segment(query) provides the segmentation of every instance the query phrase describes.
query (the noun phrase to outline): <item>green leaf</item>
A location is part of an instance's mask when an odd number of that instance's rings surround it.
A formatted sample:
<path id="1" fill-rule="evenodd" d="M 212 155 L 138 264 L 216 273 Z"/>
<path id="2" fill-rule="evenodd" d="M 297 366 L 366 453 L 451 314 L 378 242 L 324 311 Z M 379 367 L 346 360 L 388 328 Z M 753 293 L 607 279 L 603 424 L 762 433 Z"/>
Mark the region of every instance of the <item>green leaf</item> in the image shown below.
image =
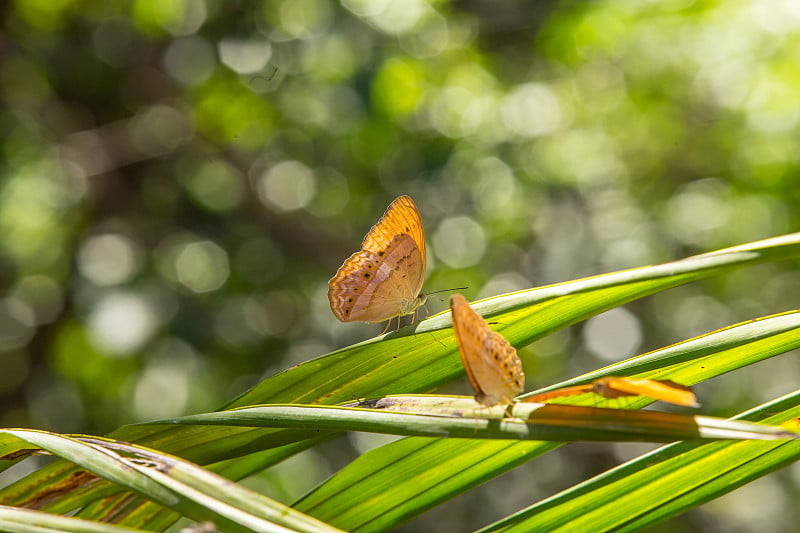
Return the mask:
<path id="1" fill-rule="evenodd" d="M 49 432 L 30 430 L 0 430 L 0 440 L 4 447 L 27 451 L 33 446 L 81 466 L 91 473 L 61 487 L 61 491 L 68 492 L 79 486 L 91 485 L 98 480 L 98 476 L 143 495 L 198 521 L 210 520 L 227 531 L 257 531 L 286 532 L 290 531 L 331 532 L 338 530 L 259 494 L 232 483 L 228 480 L 194 465 L 171 456 L 118 441 L 81 437 L 68 437 Z"/>
<path id="2" fill-rule="evenodd" d="M 229 404 L 228 408 L 267 403 L 331 404 L 398 393 L 426 393 L 464 376 L 450 327 L 449 313 L 444 313 L 393 333 L 342 349 L 292 368 L 267 379 Z M 524 345 L 549 333 L 631 300 L 735 268 L 790 257 L 800 252 L 800 234 L 791 234 L 669 263 L 598 276 L 488 299 L 476 304 L 475 309 L 488 316 L 515 346 Z M 259 453 L 258 469 L 284 459 L 287 447 L 297 450 L 313 445 L 316 440 L 302 444 L 303 439 L 317 439 L 319 434 L 309 430 L 223 427 L 159 426 L 126 426 L 112 434 L 113 438 L 137 443 L 180 456 L 201 464 L 215 463 L 253 453 Z M 80 475 L 80 469 L 64 462 L 58 462 L 41 469 L 0 491 L 0 503 L 19 505 L 38 500 L 48 493 L 51 485 Z M 92 501 L 115 494 L 119 489 L 102 483 L 94 486 L 68 492 L 47 500 L 45 509 L 65 513 L 84 507 L 82 517 L 102 516 L 102 504 L 90 505 Z M 404 513 L 416 513 L 438 500 L 426 498 L 424 503 L 410 502 Z M 496 471 L 509 468 L 524 458 L 516 449 Z M 452 490 L 462 491 L 494 474 L 483 474 Z M 543 445 L 537 443 L 515 443 L 526 448 L 529 458 Z M 488 463 L 501 463 L 502 454 L 495 454 Z M 246 469 L 237 469 L 236 476 L 247 475 Z"/>
<path id="3" fill-rule="evenodd" d="M 69 517 L 60 516 L 29 509 L 21 509 L 13 507 L 0 506 L 0 530 L 21 533 L 126 533 L 144 532 L 144 530 L 106 524 L 99 524 L 95 522 Z"/>
<path id="4" fill-rule="evenodd" d="M 636 531 L 719 496 L 800 458 L 800 439 L 777 442 L 716 442 L 712 443 L 682 442 L 663 447 L 553 496 L 482 530 L 486 532 L 509 531 Z M 767 413 L 776 413 L 765 420 L 770 423 L 779 424 L 794 419 L 793 429 L 798 427 L 797 419 L 800 414 L 800 390 L 736 417 L 741 420 L 762 418 Z"/>
<path id="5" fill-rule="evenodd" d="M 418 452 L 404 453 L 402 459 L 397 458 L 391 449 L 396 446 L 408 450 L 408 444 L 397 442 L 386 445 L 354 461 L 297 503 L 295 507 L 347 530 L 376 531 L 393 527 L 435 505 L 513 468 L 523 460 L 529 460 L 552 449 L 552 445 L 533 443 L 529 446 L 514 444 L 503 450 L 484 442 L 463 443 L 443 441 L 434 445 L 421 444 Z M 587 382 L 603 375 L 629 373 L 646 378 L 667 378 L 680 383 L 693 383 L 785 352 L 800 346 L 800 312 L 790 312 L 742 323 L 639 356 L 548 388 Z M 342 483 L 365 496 L 359 501 L 350 500 L 346 510 L 342 507 L 347 496 L 340 496 L 336 489 Z M 395 459 L 375 470 L 374 458 L 365 457 L 374 453 Z M 448 456 L 448 460 L 433 470 L 425 470 L 432 457 Z M 628 407 L 641 407 L 652 401 L 639 396 L 628 403 Z M 596 403 L 597 399 L 585 396 L 564 401 L 573 403 Z M 401 480 L 396 487 L 385 487 L 386 482 L 375 479 Z M 372 489 L 376 485 L 382 487 L 380 494 Z"/>
<path id="6" fill-rule="evenodd" d="M 246 426 L 251 427 L 302 427 L 344 431 L 359 431 L 403 435 L 458 438 L 511 439 L 568 442 L 576 440 L 591 441 L 646 441 L 661 442 L 685 439 L 759 439 L 792 438 L 796 436 L 782 428 L 715 418 L 648 411 L 634 411 L 562 405 L 546 405 L 535 403 L 517 403 L 509 407 L 510 414 L 504 417 L 506 406 L 483 408 L 471 398 L 447 396 L 418 396 L 414 397 L 390 397 L 368 403 L 376 408 L 288 405 L 267 405 L 221 412 L 194 415 L 163 421 L 169 423 Z"/>

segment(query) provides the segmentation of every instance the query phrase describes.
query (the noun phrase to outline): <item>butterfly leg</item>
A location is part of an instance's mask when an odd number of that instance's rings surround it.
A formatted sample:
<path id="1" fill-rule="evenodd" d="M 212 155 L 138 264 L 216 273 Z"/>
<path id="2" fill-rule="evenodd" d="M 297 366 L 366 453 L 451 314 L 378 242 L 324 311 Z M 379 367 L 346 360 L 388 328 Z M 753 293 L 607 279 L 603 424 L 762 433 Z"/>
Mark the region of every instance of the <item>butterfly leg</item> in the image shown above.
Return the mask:
<path id="1" fill-rule="evenodd" d="M 412 319 L 412 323 L 413 323 L 417 322 L 419 310 L 419 307 L 413 311 Z M 430 315 L 429 310 L 426 303 L 425 302 L 422 306 L 425 310 L 425 319 L 427 319 Z"/>
<path id="2" fill-rule="evenodd" d="M 383 330 L 382 335 L 387 333 L 389 330 L 393 321 L 397 318 L 397 327 L 395 331 L 400 329 L 401 319 L 401 315 L 398 315 L 395 317 L 390 318 L 387 322 L 386 328 Z"/>

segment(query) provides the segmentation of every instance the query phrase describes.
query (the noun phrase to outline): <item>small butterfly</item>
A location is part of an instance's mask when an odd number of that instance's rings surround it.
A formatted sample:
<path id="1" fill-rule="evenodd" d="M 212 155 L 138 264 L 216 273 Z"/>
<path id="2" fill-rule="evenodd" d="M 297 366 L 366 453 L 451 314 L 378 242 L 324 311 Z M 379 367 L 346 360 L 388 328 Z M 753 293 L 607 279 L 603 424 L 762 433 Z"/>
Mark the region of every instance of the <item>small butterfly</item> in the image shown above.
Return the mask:
<path id="1" fill-rule="evenodd" d="M 596 380 L 589 384 L 566 387 L 527 397 L 521 401 L 528 402 L 542 402 L 557 398 L 588 393 L 594 393 L 607 398 L 615 398 L 631 396 L 646 396 L 653 399 L 684 406 L 697 407 L 696 397 L 690 388 L 668 380 L 637 379 L 615 376 L 608 376 Z"/>
<path id="2" fill-rule="evenodd" d="M 367 233 L 360 250 L 347 258 L 329 283 L 328 297 L 333 314 L 342 322 L 360 321 L 376 323 L 413 313 L 426 301 L 427 295 L 420 294 L 426 271 L 426 250 L 424 232 L 420 216 L 415 204 L 409 196 L 402 195 L 391 203 L 382 217 Z"/>
<path id="3" fill-rule="evenodd" d="M 489 407 L 499 404 L 513 404 L 515 396 L 522 392 L 524 385 L 524 376 L 521 363 L 516 351 L 500 333 L 492 331 L 484 319 L 474 311 L 461 294 L 456 294 L 451 297 L 450 304 L 455 336 L 467 375 L 476 393 L 475 400 L 482 405 Z"/>

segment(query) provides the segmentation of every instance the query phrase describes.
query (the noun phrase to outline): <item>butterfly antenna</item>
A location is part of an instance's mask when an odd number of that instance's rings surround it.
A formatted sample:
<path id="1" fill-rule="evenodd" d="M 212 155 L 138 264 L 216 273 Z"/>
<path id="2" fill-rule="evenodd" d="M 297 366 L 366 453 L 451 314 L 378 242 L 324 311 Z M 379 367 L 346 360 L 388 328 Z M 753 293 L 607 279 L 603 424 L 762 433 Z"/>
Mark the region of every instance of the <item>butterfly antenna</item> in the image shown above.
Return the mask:
<path id="1" fill-rule="evenodd" d="M 466 287 L 461 287 L 451 288 L 434 291 L 427 293 L 426 292 L 426 296 L 430 296 L 432 295 L 450 291 L 463 290 L 465 290 L 469 288 L 465 286 Z M 443 301 L 441 298 L 437 298 L 439 299 Z"/>

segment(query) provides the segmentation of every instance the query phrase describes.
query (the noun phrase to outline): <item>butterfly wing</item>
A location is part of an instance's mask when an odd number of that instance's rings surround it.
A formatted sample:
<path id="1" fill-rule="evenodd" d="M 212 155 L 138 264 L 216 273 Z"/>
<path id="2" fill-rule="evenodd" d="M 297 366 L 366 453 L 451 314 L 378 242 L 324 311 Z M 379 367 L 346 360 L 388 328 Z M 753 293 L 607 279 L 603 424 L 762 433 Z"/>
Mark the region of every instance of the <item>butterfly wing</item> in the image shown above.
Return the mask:
<path id="1" fill-rule="evenodd" d="M 413 272 L 409 272 L 406 279 L 411 286 L 414 297 L 420 294 L 426 271 L 426 246 L 423 226 L 419 212 L 413 200 L 408 195 L 402 195 L 391 203 L 382 217 L 368 232 L 361 246 L 362 250 L 371 251 L 379 256 L 389 248 L 397 235 L 409 235 L 419 252 L 420 260 Z"/>
<path id="2" fill-rule="evenodd" d="M 477 395 L 483 395 L 483 390 L 476 377 L 474 366 L 481 358 L 479 353 L 483 346 L 485 336 L 485 332 L 480 322 L 475 319 L 479 317 L 473 312 L 464 298 L 460 294 L 456 294 L 451 297 L 450 303 L 454 332 L 460 355 L 468 378 Z"/>
<path id="3" fill-rule="evenodd" d="M 408 195 L 402 195 L 394 200 L 381 218 L 368 232 L 361 246 L 362 250 L 370 251 L 380 256 L 381 252 L 385 251 L 392 243 L 396 235 L 409 235 L 419 250 L 422 260 L 420 273 L 413 281 L 412 285 L 415 295 L 419 293 L 422 287 L 426 266 L 426 248 L 424 232 L 420 214 L 413 200 Z"/>
<path id="4" fill-rule="evenodd" d="M 456 294 L 451 297 L 451 308 L 455 335 L 459 350 L 468 378 L 476 393 L 476 401 L 487 407 L 502 403 L 508 404 L 513 402 L 514 397 L 524 389 L 524 375 L 521 364 L 515 350 L 502 335 L 489 329 L 488 325 L 482 317 L 473 311 L 462 295 Z"/>
<path id="5" fill-rule="evenodd" d="M 419 301 L 411 283 L 414 278 L 424 276 L 423 261 L 415 244 L 409 235 L 396 235 L 382 256 L 366 249 L 356 253 L 346 260 L 335 276 L 329 283 L 328 297 L 334 315 L 341 321 L 381 322 L 414 311 L 408 308 Z"/>
<path id="6" fill-rule="evenodd" d="M 400 196 L 392 202 L 383 216 L 369 231 L 362 244 L 362 249 L 349 257 L 329 282 L 328 296 L 331 308 L 335 316 L 342 321 L 380 322 L 412 312 L 424 302 L 424 296 L 419 296 L 424 280 L 426 264 L 424 232 L 419 214 L 413 201 L 407 196 Z"/>

